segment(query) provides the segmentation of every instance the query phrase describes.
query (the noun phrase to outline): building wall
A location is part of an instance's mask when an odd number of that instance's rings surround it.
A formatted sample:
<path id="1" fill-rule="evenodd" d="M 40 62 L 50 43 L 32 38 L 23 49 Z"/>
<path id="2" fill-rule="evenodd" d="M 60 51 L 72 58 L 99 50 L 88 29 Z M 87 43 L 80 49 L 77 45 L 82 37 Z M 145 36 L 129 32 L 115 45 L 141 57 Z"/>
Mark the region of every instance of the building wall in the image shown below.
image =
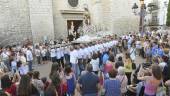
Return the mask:
<path id="1" fill-rule="evenodd" d="M 158 24 L 161 25 L 166 25 L 167 15 L 167 11 L 169 0 L 145 0 L 146 7 L 149 3 L 158 2 L 158 5 L 156 5 L 160 8 L 157 10 L 152 13 L 156 12 L 155 13 L 157 16 Z M 151 22 L 153 14 L 147 14 L 147 16 L 145 17 L 148 22 Z"/>
<path id="2" fill-rule="evenodd" d="M 19 43 L 28 38 L 31 38 L 31 30 L 29 14 L 29 10 L 28 1 L 26 0 L 0 0 L 0 35 L 0 45 L 5 45 L 10 44 Z"/>
<path id="3" fill-rule="evenodd" d="M 88 0 L 88 3 L 92 18 L 92 21 L 93 25 L 101 27 L 102 29 L 111 31 L 113 33 L 120 34 L 124 34 L 128 32 L 138 32 L 139 26 L 139 18 L 138 14 L 136 17 L 132 12 L 132 7 L 134 3 L 137 3 L 139 6 L 139 0 L 121 0 L 117 1 L 113 0 Z"/>
<path id="4" fill-rule="evenodd" d="M 76 8 L 72 8 L 68 3 L 69 2 L 65 2 L 68 0 L 64 1 L 66 0 L 53 0 L 53 13 L 54 25 L 54 29 L 55 39 L 65 39 L 68 35 L 67 24 L 67 20 L 83 20 L 83 15 L 82 15 L 75 13 L 77 14 L 72 13 L 74 14 L 69 13 L 65 13 L 65 9 L 67 11 L 76 11 L 74 12 L 79 11 L 83 11 L 83 7 L 82 7 L 84 3 L 82 3 L 86 1 L 84 0 L 79 0 L 79 4 Z"/>
<path id="5" fill-rule="evenodd" d="M 116 33 L 123 34 L 130 31 L 134 31 L 137 32 L 138 30 L 139 16 L 135 16 L 132 12 L 132 7 L 135 2 L 139 3 L 139 0 L 121 0 L 117 1 L 113 0 L 79 0 L 79 4 L 76 8 L 72 8 L 68 3 L 67 0 L 0 0 L 0 31 L 2 35 L 0 37 L 1 42 L 10 41 L 4 38 L 11 39 L 11 41 L 19 41 L 24 40 L 24 39 L 33 37 L 33 40 L 35 43 L 43 40 L 44 39 L 59 39 L 63 38 L 64 39 L 66 38 L 68 34 L 67 25 L 67 20 L 82 20 L 84 19 L 83 10 L 84 4 L 87 4 L 90 12 L 92 24 L 103 28 L 101 29 L 109 30 L 112 32 Z M 71 13 L 67 12 L 70 11 Z"/>
<path id="6" fill-rule="evenodd" d="M 48 40 L 52 39 L 53 41 L 54 37 L 54 30 L 53 17 L 52 4 L 52 0 L 29 0 L 30 15 L 30 19 L 32 32 L 33 40 L 35 43 L 38 42 L 42 41 L 43 40 Z"/>
<path id="7" fill-rule="evenodd" d="M 137 15 L 134 15 L 133 11 L 132 13 L 132 7 L 134 3 L 138 3 L 136 4 L 140 5 L 139 2 L 139 0 L 119 0 L 119 2 L 115 1 L 116 0 L 111 0 L 112 4 L 111 2 L 112 6 L 111 11 L 112 16 L 111 14 L 112 17 L 111 18 L 112 26 L 111 24 L 112 29 L 112 33 L 113 32 L 119 35 L 120 34 L 124 34 L 130 32 L 140 32 L 138 31 L 139 29 L 139 17 L 141 16 Z"/>
<path id="8" fill-rule="evenodd" d="M 158 20 L 159 20 L 159 25 L 166 25 L 166 19 L 167 19 L 167 8 L 168 8 L 168 3 L 169 3 L 169 0 L 158 0 L 159 3 L 159 10 L 158 10 Z M 165 4 L 165 2 L 167 3 Z M 166 5 L 167 4 L 167 5 Z"/>

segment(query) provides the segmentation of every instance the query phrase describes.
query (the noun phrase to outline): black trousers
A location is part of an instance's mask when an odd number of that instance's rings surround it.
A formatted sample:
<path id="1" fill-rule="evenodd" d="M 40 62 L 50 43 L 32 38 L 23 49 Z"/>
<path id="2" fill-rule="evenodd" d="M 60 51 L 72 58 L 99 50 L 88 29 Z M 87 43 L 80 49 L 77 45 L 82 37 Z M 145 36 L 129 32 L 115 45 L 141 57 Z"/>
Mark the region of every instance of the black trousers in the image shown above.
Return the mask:
<path id="1" fill-rule="evenodd" d="M 83 63 L 83 59 L 78 59 L 78 66 L 80 71 L 80 75 L 81 73 L 85 68 Z"/>
<path id="2" fill-rule="evenodd" d="M 53 63 L 56 62 L 56 57 L 51 57 L 51 59 Z"/>
<path id="3" fill-rule="evenodd" d="M 62 56 L 60 59 L 56 59 L 56 61 L 59 65 L 59 66 L 64 68 L 65 66 L 64 62 L 64 58 Z"/>

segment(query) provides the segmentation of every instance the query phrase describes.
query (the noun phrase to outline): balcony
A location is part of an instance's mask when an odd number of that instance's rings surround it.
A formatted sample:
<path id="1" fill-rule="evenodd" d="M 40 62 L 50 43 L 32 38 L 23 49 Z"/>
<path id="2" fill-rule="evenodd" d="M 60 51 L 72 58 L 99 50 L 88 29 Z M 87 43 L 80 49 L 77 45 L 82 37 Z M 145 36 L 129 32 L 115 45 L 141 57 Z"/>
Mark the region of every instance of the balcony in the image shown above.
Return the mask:
<path id="1" fill-rule="evenodd" d="M 159 22 L 157 21 L 151 21 L 153 22 L 149 22 L 148 25 L 149 26 L 159 26 Z"/>
<path id="2" fill-rule="evenodd" d="M 149 3 L 147 7 L 150 9 L 147 9 L 151 12 L 159 10 L 159 4 L 155 2 L 153 3 Z"/>

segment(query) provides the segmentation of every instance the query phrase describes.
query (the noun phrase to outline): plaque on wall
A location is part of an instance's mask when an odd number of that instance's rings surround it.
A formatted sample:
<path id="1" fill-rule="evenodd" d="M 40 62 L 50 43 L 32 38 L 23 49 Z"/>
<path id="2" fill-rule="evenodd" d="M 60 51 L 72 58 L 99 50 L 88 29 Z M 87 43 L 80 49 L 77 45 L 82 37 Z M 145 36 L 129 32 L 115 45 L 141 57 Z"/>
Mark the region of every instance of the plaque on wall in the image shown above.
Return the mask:
<path id="1" fill-rule="evenodd" d="M 68 0 L 69 5 L 72 7 L 77 7 L 78 3 L 78 0 Z"/>

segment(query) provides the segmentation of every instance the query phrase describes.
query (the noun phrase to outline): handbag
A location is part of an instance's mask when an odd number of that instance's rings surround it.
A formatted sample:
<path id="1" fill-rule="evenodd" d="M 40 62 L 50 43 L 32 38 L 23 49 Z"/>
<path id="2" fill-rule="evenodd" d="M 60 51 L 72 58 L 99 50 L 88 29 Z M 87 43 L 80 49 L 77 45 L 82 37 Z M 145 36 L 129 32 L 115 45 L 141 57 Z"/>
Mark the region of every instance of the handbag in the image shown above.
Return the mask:
<path id="1" fill-rule="evenodd" d="M 161 87 L 160 85 L 157 89 L 156 96 L 166 96 L 166 88 L 163 83 L 163 81 L 161 81 Z"/>
<path id="2" fill-rule="evenodd" d="M 139 96 L 144 96 L 145 85 L 143 81 L 142 83 L 143 83 L 139 93 L 140 93 Z"/>

